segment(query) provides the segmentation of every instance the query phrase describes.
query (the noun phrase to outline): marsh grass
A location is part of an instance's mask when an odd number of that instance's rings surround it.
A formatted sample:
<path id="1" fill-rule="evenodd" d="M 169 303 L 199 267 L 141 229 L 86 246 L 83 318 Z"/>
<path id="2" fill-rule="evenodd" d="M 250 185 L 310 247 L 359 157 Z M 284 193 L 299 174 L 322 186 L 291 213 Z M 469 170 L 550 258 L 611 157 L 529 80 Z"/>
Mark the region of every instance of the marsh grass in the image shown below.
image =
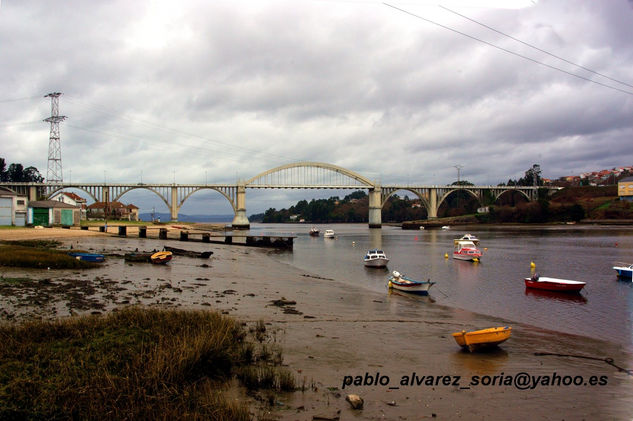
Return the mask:
<path id="1" fill-rule="evenodd" d="M 71 269 L 90 268 L 99 267 L 96 263 L 79 260 L 68 255 L 66 250 L 56 250 L 50 247 L 53 243 L 44 242 L 40 245 L 22 245 L 26 242 L 19 242 L 23 244 L 12 244 L 4 243 L 0 244 L 0 266 L 23 267 L 46 269 Z"/>
<path id="2" fill-rule="evenodd" d="M 294 390 L 294 379 L 288 370 L 277 367 L 270 361 L 253 361 L 258 353 L 248 339 L 244 327 L 232 319 L 214 312 L 130 308 L 103 316 L 86 316 L 54 321 L 32 321 L 19 324 L 0 324 L 0 419 L 181 419 L 244 420 L 251 419 L 247 405 L 225 398 L 221 392 L 235 373 L 248 389 L 266 388 L 277 390 Z"/>

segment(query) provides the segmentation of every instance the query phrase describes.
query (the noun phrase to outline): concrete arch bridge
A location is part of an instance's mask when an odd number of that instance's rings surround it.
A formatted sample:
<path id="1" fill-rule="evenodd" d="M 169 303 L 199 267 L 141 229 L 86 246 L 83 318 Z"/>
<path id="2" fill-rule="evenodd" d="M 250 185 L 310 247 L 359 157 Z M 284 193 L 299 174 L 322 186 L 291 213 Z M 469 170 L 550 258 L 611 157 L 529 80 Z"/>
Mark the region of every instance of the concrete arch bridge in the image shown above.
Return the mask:
<path id="1" fill-rule="evenodd" d="M 510 191 L 520 192 L 529 201 L 536 200 L 539 187 L 523 186 L 466 186 L 444 185 L 383 185 L 351 170 L 331 164 L 315 162 L 298 162 L 277 167 L 263 172 L 247 180 L 231 184 L 175 184 L 108 183 L 0 183 L 33 200 L 39 197 L 51 198 L 63 190 L 69 188 L 79 189 L 85 192 L 95 201 L 117 201 L 128 192 L 138 189 L 146 189 L 157 195 L 167 206 L 170 210 L 172 220 L 177 221 L 179 211 L 187 199 L 197 192 L 204 190 L 214 190 L 223 195 L 232 206 L 234 214 L 233 228 L 246 229 L 250 226 L 246 213 L 246 189 L 300 189 L 367 190 L 369 198 L 369 227 L 376 228 L 381 227 L 381 210 L 389 198 L 397 192 L 402 190 L 411 192 L 419 198 L 426 209 L 429 219 L 436 218 L 439 207 L 455 191 L 465 191 L 483 205 L 485 195 L 492 196 L 495 201 L 502 195 Z M 549 190 L 558 190 L 556 186 Z"/>

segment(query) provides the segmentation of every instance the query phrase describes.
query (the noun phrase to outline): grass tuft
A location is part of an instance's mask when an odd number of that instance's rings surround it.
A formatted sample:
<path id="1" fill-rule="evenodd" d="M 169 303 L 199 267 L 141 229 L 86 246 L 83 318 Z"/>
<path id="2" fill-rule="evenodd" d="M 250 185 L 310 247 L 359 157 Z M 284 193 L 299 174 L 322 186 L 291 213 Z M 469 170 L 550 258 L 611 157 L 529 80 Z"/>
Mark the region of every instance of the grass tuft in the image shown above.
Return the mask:
<path id="1" fill-rule="evenodd" d="M 85 316 L 55 321 L 32 321 L 19 324 L 0 324 L 0 419 L 179 419 L 250 420 L 248 406 L 226 398 L 219 392 L 235 372 L 248 388 L 268 388 L 278 390 L 294 390 L 294 380 L 288 370 L 268 365 L 252 366 L 253 346 L 247 342 L 244 328 L 234 320 L 214 312 L 148 309 L 132 307 L 104 316 Z"/>

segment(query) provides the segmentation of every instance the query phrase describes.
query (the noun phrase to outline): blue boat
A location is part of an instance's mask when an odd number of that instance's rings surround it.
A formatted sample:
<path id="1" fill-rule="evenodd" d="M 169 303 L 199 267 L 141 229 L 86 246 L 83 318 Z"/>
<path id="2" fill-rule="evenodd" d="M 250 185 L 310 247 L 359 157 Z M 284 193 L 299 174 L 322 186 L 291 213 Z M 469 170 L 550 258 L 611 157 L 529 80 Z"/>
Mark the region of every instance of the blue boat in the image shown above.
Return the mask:
<path id="1" fill-rule="evenodd" d="M 633 264 L 622 264 L 622 266 L 614 266 L 613 269 L 617 271 L 617 276 L 622 279 L 627 279 L 631 280 L 633 279 L 632 274 L 633 276 Z"/>
<path id="2" fill-rule="evenodd" d="M 91 253 L 79 252 L 71 252 L 67 254 L 79 260 L 91 262 L 104 262 L 105 258 L 104 255 L 100 254 Z"/>

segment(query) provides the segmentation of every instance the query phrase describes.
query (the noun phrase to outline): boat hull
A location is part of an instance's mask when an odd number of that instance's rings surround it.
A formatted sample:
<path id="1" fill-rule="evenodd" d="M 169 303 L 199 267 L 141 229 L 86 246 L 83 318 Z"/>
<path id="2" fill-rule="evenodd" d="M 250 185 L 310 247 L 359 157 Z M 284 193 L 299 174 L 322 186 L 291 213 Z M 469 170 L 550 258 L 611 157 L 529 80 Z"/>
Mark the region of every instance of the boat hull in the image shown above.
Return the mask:
<path id="1" fill-rule="evenodd" d="M 550 291 L 567 292 L 579 292 L 585 286 L 585 282 L 558 279 L 556 278 L 544 278 L 542 277 L 537 280 L 533 280 L 532 278 L 524 278 L 526 288 L 530 288 Z"/>
<path id="2" fill-rule="evenodd" d="M 151 255 L 150 260 L 152 264 L 165 264 L 171 260 L 172 258 L 172 253 L 168 251 L 164 251 L 162 252 L 158 252 Z"/>
<path id="3" fill-rule="evenodd" d="M 616 272 L 618 277 L 622 279 L 633 279 L 633 270 L 632 268 L 622 267 L 613 267 L 613 268 Z"/>
<path id="4" fill-rule="evenodd" d="M 101 254 L 90 253 L 72 252 L 67 254 L 71 256 L 75 258 L 75 259 L 89 262 L 95 262 L 99 263 L 104 262 L 105 258 L 105 256 Z"/>
<path id="5" fill-rule="evenodd" d="M 213 251 L 198 252 L 196 251 L 187 250 L 166 246 L 164 246 L 165 251 L 168 251 L 175 255 L 198 258 L 209 258 L 213 253 Z"/>
<path id="6" fill-rule="evenodd" d="M 458 260 L 471 261 L 479 261 L 481 258 L 481 253 L 475 253 L 469 254 L 461 252 L 454 252 L 453 254 L 453 258 Z"/>
<path id="7" fill-rule="evenodd" d="M 472 352 L 493 348 L 506 341 L 511 336 L 511 327 L 498 327 L 468 332 L 464 331 L 458 332 L 452 334 L 458 345 Z"/>
<path id="8" fill-rule="evenodd" d="M 428 295 L 430 287 L 435 284 L 435 282 L 425 281 L 417 281 L 411 280 L 407 278 L 401 277 L 399 281 L 390 276 L 388 283 L 388 288 L 413 294 L 422 295 Z"/>
<path id="9" fill-rule="evenodd" d="M 377 258 L 373 259 L 370 259 L 364 260 L 364 265 L 367 267 L 379 268 L 383 268 L 387 266 L 389 259 L 387 258 Z"/>

